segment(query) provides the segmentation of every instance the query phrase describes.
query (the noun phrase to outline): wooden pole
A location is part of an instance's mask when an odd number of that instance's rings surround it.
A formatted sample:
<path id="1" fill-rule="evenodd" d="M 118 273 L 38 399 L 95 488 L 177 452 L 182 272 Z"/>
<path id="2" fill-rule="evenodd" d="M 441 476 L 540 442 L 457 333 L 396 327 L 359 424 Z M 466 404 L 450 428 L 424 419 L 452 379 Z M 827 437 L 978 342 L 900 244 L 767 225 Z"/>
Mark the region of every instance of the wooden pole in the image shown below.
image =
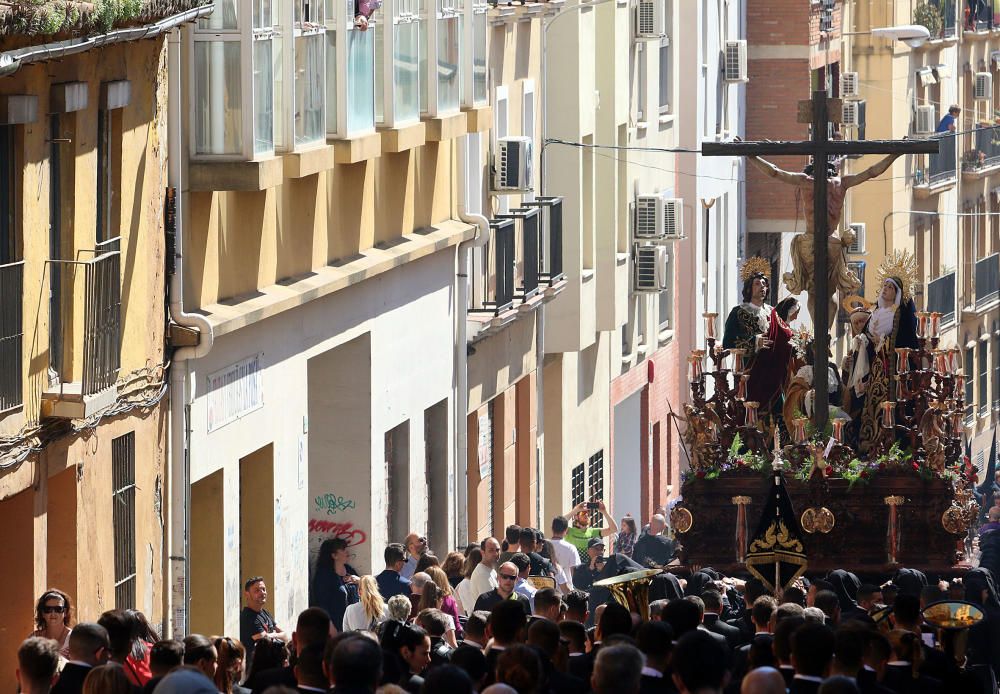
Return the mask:
<path id="1" fill-rule="evenodd" d="M 813 305 L 815 314 L 813 318 L 814 330 L 814 358 L 813 377 L 814 399 L 814 422 L 817 433 L 823 434 L 829 416 L 828 395 L 829 296 L 828 291 L 828 238 L 827 154 L 828 130 L 827 95 L 825 90 L 813 91 L 813 105 L 812 140 L 815 146 L 814 165 L 814 287 Z"/>

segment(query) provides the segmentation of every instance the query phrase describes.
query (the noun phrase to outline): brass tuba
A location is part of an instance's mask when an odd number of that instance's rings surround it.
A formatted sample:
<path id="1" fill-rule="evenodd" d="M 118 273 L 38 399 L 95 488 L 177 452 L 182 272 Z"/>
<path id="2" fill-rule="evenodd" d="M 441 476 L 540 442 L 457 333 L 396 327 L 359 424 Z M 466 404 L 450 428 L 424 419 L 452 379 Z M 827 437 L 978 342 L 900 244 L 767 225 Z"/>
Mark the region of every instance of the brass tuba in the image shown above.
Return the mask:
<path id="1" fill-rule="evenodd" d="M 939 647 L 953 658 L 960 668 L 965 664 L 965 655 L 970 629 L 984 619 L 984 614 L 979 607 L 971 603 L 963 601 L 940 601 L 928 605 L 922 612 L 923 619 L 932 626 L 936 628 Z"/>
<path id="2" fill-rule="evenodd" d="M 626 573 L 594 582 L 592 586 L 608 588 L 615 601 L 632 612 L 638 613 L 643 621 L 647 621 L 649 617 L 649 587 L 654 576 L 662 573 L 662 569 L 646 569 Z"/>

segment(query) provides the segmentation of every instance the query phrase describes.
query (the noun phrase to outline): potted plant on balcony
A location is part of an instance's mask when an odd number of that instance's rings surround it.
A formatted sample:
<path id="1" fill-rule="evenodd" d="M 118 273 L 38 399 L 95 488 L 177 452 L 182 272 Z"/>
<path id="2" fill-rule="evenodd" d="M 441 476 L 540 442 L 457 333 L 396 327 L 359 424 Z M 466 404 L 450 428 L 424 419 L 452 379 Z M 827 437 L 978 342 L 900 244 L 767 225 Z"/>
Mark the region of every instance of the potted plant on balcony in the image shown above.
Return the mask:
<path id="1" fill-rule="evenodd" d="M 985 153 L 977 149 L 972 149 L 964 152 L 962 158 L 962 171 L 976 171 L 980 169 L 985 165 L 986 155 Z"/>
<path id="2" fill-rule="evenodd" d="M 940 38 L 943 24 L 943 18 L 939 8 L 926 2 L 921 2 L 914 8 L 913 18 L 914 24 L 923 26 L 928 30 L 931 39 L 935 39 Z"/>

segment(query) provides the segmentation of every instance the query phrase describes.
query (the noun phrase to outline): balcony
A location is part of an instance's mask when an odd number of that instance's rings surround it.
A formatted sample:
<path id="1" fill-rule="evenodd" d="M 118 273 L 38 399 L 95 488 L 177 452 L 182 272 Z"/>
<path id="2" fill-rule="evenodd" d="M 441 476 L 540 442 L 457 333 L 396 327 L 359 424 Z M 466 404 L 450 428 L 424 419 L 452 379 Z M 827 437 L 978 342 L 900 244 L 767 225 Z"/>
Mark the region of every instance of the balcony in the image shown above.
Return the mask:
<path id="1" fill-rule="evenodd" d="M 55 266 L 53 291 L 54 297 L 53 305 L 59 307 L 59 315 L 54 317 L 52 329 L 56 331 L 51 342 L 50 371 L 58 376 L 59 382 L 51 384 L 42 394 L 42 413 L 45 417 L 68 418 L 85 418 L 113 403 L 117 397 L 116 382 L 120 367 L 121 327 L 120 253 L 117 238 L 96 249 L 96 257 L 86 261 L 51 261 Z M 82 314 L 78 301 L 76 297 L 83 297 Z"/>
<path id="2" fill-rule="evenodd" d="M 966 17 L 963 29 L 963 35 L 967 37 L 984 36 L 995 26 L 997 26 L 997 19 L 991 6 L 992 3 L 982 2 L 978 4 L 976 12 Z"/>
<path id="3" fill-rule="evenodd" d="M 0 265 L 0 415 L 21 407 L 23 398 L 22 376 L 23 312 L 23 273 L 24 261 L 15 263 Z"/>
<path id="4" fill-rule="evenodd" d="M 469 341 L 475 341 L 491 334 L 554 297 L 565 288 L 565 276 L 562 269 L 562 198 L 537 198 L 490 221 L 490 237 L 485 245 L 474 254 L 470 271 Z"/>
<path id="5" fill-rule="evenodd" d="M 913 174 L 913 188 L 915 197 L 922 199 L 939 193 L 954 186 L 957 180 L 956 151 L 956 139 L 954 135 L 943 134 L 932 137 L 939 141 L 939 153 L 924 155 L 918 160 L 918 167 Z"/>
<path id="6" fill-rule="evenodd" d="M 928 0 L 928 2 L 918 5 L 913 17 L 913 24 L 925 26 L 929 30 L 931 42 L 957 38 L 956 5 L 955 0 Z"/>
<path id="7" fill-rule="evenodd" d="M 974 133 L 975 148 L 964 152 L 962 159 L 962 180 L 978 180 L 990 174 L 1000 171 L 1000 128 L 979 126 Z"/>
<path id="8" fill-rule="evenodd" d="M 930 281 L 927 288 L 926 299 L 926 311 L 941 313 L 941 326 L 944 327 L 954 323 L 956 314 L 956 274 L 954 271 Z"/>
<path id="9" fill-rule="evenodd" d="M 975 312 L 981 312 L 993 307 L 1000 303 L 1000 253 L 996 253 L 990 256 L 976 261 L 974 273 L 975 285 Z"/>

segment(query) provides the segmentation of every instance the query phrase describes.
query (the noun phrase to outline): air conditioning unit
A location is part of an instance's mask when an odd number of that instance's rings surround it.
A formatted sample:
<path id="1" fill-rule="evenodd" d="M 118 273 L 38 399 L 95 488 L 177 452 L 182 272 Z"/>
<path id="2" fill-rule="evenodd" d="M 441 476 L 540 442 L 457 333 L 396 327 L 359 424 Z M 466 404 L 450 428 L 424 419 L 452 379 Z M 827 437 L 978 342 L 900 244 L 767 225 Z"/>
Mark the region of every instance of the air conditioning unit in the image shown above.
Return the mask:
<path id="1" fill-rule="evenodd" d="M 747 81 L 747 44 L 746 40 L 731 40 L 725 42 L 725 54 L 724 77 L 725 81 L 730 82 L 743 82 Z"/>
<path id="2" fill-rule="evenodd" d="M 634 244 L 634 291 L 639 292 L 658 293 L 668 289 L 668 269 L 667 265 L 669 258 L 666 247 L 659 245 L 646 245 Z"/>
<path id="3" fill-rule="evenodd" d="M 531 191 L 533 187 L 532 162 L 532 138 L 523 136 L 498 137 L 494 165 L 494 191 L 523 192 Z"/>
<path id="4" fill-rule="evenodd" d="M 865 253 L 866 233 L 866 227 L 865 223 L 852 223 L 848 225 L 855 236 L 853 243 L 846 249 L 849 254 L 861 254 Z"/>
<path id="5" fill-rule="evenodd" d="M 665 35 L 665 25 L 664 4 L 663 0 L 638 0 L 636 7 L 636 37 L 643 39 L 659 39 Z"/>
<path id="6" fill-rule="evenodd" d="M 927 135 L 934 133 L 936 126 L 936 114 L 935 107 L 930 105 L 924 106 L 916 106 L 915 115 L 914 134 Z"/>
<path id="7" fill-rule="evenodd" d="M 637 195 L 633 238 L 641 240 L 677 240 L 683 237 L 683 200 L 678 198 L 666 198 L 661 194 Z"/>
<path id="8" fill-rule="evenodd" d="M 842 125 L 849 127 L 858 127 L 860 124 L 860 110 L 857 101 L 844 101 L 842 109 Z"/>
<path id="9" fill-rule="evenodd" d="M 977 72 L 974 76 L 974 100 L 988 100 L 992 99 L 993 87 L 992 82 L 993 78 L 991 72 Z"/>
<path id="10" fill-rule="evenodd" d="M 857 99 L 859 96 L 859 76 L 857 72 L 844 72 L 841 76 L 841 96 L 845 99 Z"/>

